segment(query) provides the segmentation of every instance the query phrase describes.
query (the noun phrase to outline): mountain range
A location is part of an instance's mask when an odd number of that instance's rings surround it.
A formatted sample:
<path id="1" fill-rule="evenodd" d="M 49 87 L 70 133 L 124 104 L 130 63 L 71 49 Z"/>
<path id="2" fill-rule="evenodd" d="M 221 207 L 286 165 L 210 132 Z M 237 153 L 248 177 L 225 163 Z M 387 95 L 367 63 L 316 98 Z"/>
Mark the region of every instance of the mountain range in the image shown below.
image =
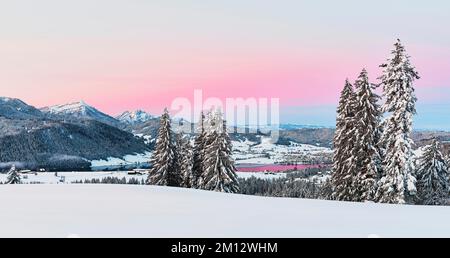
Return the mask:
<path id="1" fill-rule="evenodd" d="M 38 109 L 18 99 L 0 97 L 0 170 L 8 169 L 13 161 L 20 167 L 33 168 L 43 167 L 52 170 L 90 169 L 90 160 L 103 159 L 110 157 L 122 157 L 126 155 L 145 152 L 152 149 L 159 126 L 159 118 L 141 110 L 133 111 L 127 111 L 116 117 L 104 113 L 82 101 L 68 104 L 46 107 Z M 327 147 L 332 147 L 334 129 L 321 127 L 287 124 L 280 126 L 280 136 L 277 144 L 288 145 L 292 142 Z M 444 147 L 450 150 L 450 133 L 434 131 L 415 131 L 412 136 L 418 147 L 426 145 L 433 136 L 445 143 Z M 260 133 L 232 133 L 231 138 L 235 141 L 247 141 L 258 142 Z"/>
<path id="2" fill-rule="evenodd" d="M 126 111 L 124 112 L 120 115 L 114 118 L 117 120 L 123 123 L 129 124 L 133 125 L 141 123 L 144 123 L 152 119 L 157 118 L 153 116 L 144 111 L 140 110 L 135 110 L 137 111 Z"/>
<path id="3" fill-rule="evenodd" d="M 89 160 L 100 159 L 105 159 L 109 157 L 121 157 L 128 154 L 141 153 L 150 149 L 149 145 L 145 143 L 143 139 L 135 136 L 129 131 L 125 129 L 127 125 L 119 120 L 107 115 L 82 101 L 74 103 L 38 109 L 18 99 L 10 98 L 0 98 L 0 169 L 9 167 L 12 161 L 19 166 L 30 168 L 42 167 L 53 170 L 73 169 L 75 167 L 82 169 L 88 169 L 90 165 Z"/>

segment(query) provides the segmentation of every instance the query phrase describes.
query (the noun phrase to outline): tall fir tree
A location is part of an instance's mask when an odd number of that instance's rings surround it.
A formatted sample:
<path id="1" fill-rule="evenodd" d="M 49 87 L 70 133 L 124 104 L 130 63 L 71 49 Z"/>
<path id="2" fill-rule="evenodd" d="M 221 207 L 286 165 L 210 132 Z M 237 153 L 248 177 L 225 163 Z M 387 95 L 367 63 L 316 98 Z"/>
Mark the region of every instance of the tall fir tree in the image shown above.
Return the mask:
<path id="1" fill-rule="evenodd" d="M 171 122 L 168 110 L 166 108 L 160 119 L 160 125 L 156 142 L 155 150 L 151 162 L 152 167 L 147 180 L 147 184 L 155 185 L 176 186 L 180 186 L 182 179 L 177 162 L 177 155 L 174 141 L 175 141 L 173 133 L 171 129 Z"/>
<path id="2" fill-rule="evenodd" d="M 380 181 L 376 195 L 376 199 L 380 202 L 387 203 L 397 203 L 401 204 L 413 202 L 416 194 L 415 179 L 413 175 L 414 168 L 412 147 L 413 143 L 411 137 L 413 116 L 416 112 L 415 105 L 417 99 L 414 92 L 413 82 L 420 77 L 410 62 L 404 47 L 398 39 L 392 54 L 392 58 L 388 60 L 388 63 L 381 66 L 383 69 L 383 74 L 380 78 L 383 86 L 385 101 L 382 110 L 388 114 L 384 122 L 383 134 L 381 138 L 381 143 L 384 149 L 383 171 L 383 175 Z"/>
<path id="3" fill-rule="evenodd" d="M 207 126 L 205 138 L 205 159 L 203 169 L 203 173 L 201 181 L 201 188 L 207 190 L 232 193 L 237 193 L 240 191 L 236 171 L 232 157 L 232 147 L 230 138 L 227 130 L 226 123 L 223 119 L 223 114 L 219 111 L 214 112 L 216 113 L 210 112 L 207 120 Z"/>
<path id="4" fill-rule="evenodd" d="M 418 168 L 416 173 L 417 179 L 417 186 L 418 196 L 421 204 L 430 205 L 442 205 L 447 203 L 449 199 L 450 182 L 449 181 L 449 168 L 448 164 L 440 150 L 440 144 L 435 138 L 431 145 L 425 146 L 422 156 L 418 160 Z"/>
<path id="5" fill-rule="evenodd" d="M 351 169 L 352 159 L 352 152 L 354 145 L 354 119 L 355 97 L 356 99 L 352 84 L 346 79 L 345 85 L 341 93 L 339 104 L 337 110 L 336 129 L 334 137 L 333 173 L 331 179 L 331 184 L 333 188 L 333 193 L 331 198 L 343 201 L 352 201 L 354 194 L 353 183 L 354 173 Z"/>
<path id="6" fill-rule="evenodd" d="M 21 184 L 21 178 L 17 170 L 15 165 L 13 164 L 8 173 L 7 174 L 7 179 L 5 183 L 6 184 Z"/>
<path id="7" fill-rule="evenodd" d="M 183 184 L 183 175 L 181 170 L 182 162 L 182 141 L 183 133 L 181 129 L 179 128 L 175 128 L 176 129 L 171 131 L 173 131 L 174 143 L 173 147 L 174 159 L 174 171 L 175 169 L 177 176 L 178 174 L 180 178 L 178 186 L 182 186 Z M 173 126 L 172 129 L 175 126 L 171 125 Z"/>
<path id="8" fill-rule="evenodd" d="M 205 187 L 205 174 L 206 176 L 205 170 L 207 166 L 206 163 L 208 157 L 212 155 L 208 151 L 208 147 L 212 145 L 212 143 L 217 136 L 216 132 L 218 129 L 214 109 L 210 109 L 203 118 L 202 125 L 203 135 L 201 145 L 203 148 L 201 151 L 202 157 L 202 161 L 200 165 L 202 173 L 198 178 L 197 184 L 197 188 L 204 189 Z"/>
<path id="9" fill-rule="evenodd" d="M 201 180 L 201 177 L 203 173 L 203 166 L 205 150 L 205 136 L 206 132 L 205 127 L 205 116 L 202 110 L 197 129 L 197 133 L 194 141 L 193 158 L 192 179 L 191 184 L 192 188 L 199 188 L 199 184 Z"/>
<path id="10" fill-rule="evenodd" d="M 179 164 L 180 172 L 182 176 L 183 180 L 182 181 L 181 186 L 187 188 L 192 188 L 193 186 L 193 152 L 189 137 L 180 133 L 178 136 L 178 143 L 177 145 L 179 149 L 178 154 L 179 152 Z"/>
<path id="11" fill-rule="evenodd" d="M 363 69 L 355 83 L 356 93 L 354 125 L 355 129 L 354 133 L 356 138 L 352 154 L 354 158 L 351 170 L 355 171 L 355 176 L 353 182 L 353 188 L 355 192 L 354 197 L 354 201 L 363 201 L 372 200 L 374 197 L 379 170 L 378 168 L 380 156 L 378 146 L 378 130 L 380 124 L 381 114 L 380 108 L 378 104 L 380 97 L 374 93 L 374 87 L 370 84 L 367 71 Z"/>

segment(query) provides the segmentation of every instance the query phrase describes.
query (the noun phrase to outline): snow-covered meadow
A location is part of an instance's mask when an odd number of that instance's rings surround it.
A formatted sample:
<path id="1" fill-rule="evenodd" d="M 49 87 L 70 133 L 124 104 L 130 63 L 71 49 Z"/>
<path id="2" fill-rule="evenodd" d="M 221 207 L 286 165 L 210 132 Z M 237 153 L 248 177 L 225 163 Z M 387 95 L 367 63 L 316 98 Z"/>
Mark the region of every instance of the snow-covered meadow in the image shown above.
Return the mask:
<path id="1" fill-rule="evenodd" d="M 69 184 L 80 181 L 96 179 L 101 180 L 104 178 L 113 177 L 121 179 L 125 177 L 127 181 L 131 179 L 136 179 L 140 182 L 147 179 L 148 174 L 130 174 L 126 171 L 118 171 L 108 172 L 100 171 L 96 172 L 95 171 L 91 172 L 59 172 L 55 174 L 55 172 L 43 172 L 27 174 L 21 174 L 21 180 L 23 184 Z M 239 178 L 244 178 L 255 177 L 263 179 L 270 179 L 284 177 L 286 176 L 286 173 L 272 173 L 250 172 L 237 172 Z M 5 182 L 8 174 L 0 174 L 0 182 Z"/>
<path id="2" fill-rule="evenodd" d="M 120 179 L 124 177 L 128 180 L 132 178 L 138 179 L 139 181 L 146 178 L 146 175 L 140 175 L 136 174 L 130 175 L 125 171 L 117 171 L 113 172 L 56 172 L 41 172 L 34 174 L 21 174 L 21 180 L 23 184 L 37 184 L 35 183 L 44 184 L 69 184 L 78 181 L 97 179 L 101 180 L 101 179 L 109 177 L 115 177 Z M 0 174 L 0 182 L 6 181 L 7 175 L 5 174 Z"/>
<path id="3" fill-rule="evenodd" d="M 292 142 L 288 145 L 273 144 L 270 137 L 262 137 L 260 144 L 248 140 L 240 141 L 233 141 L 233 157 L 236 161 L 236 164 L 272 164 L 283 161 L 290 155 L 294 154 L 299 155 L 311 156 L 313 155 L 328 154 L 332 153 L 332 149 L 328 148 L 305 144 L 300 144 Z"/>
<path id="4" fill-rule="evenodd" d="M 139 163 L 144 163 L 148 162 L 151 158 L 152 154 L 152 152 L 148 151 L 144 153 L 140 153 L 132 155 L 127 155 L 121 158 L 113 157 L 108 157 L 107 159 L 99 160 L 92 160 L 91 163 L 92 168 L 97 168 L 102 169 L 110 167 L 120 166 Z"/>
<path id="5" fill-rule="evenodd" d="M 111 185 L 6 185 L 0 186 L 0 237 L 260 237 L 264 238 L 289 237 L 450 237 L 450 207 L 435 207 L 338 202 L 283 198 L 271 198 L 228 194 L 189 189 L 151 186 Z"/>
<path id="6" fill-rule="evenodd" d="M 270 137 L 261 137 L 261 143 L 252 142 L 247 139 L 240 141 L 233 141 L 233 157 L 237 166 L 254 165 L 269 165 L 284 161 L 291 155 L 316 156 L 331 154 L 332 150 L 328 148 L 305 144 L 300 144 L 292 142 L 290 145 L 281 145 L 272 143 Z M 122 166 L 141 164 L 149 163 L 153 152 L 146 152 L 132 155 L 127 155 L 121 158 L 112 157 L 102 160 L 94 160 L 90 161 L 93 170 L 113 169 Z M 151 136 L 139 134 L 138 136 L 147 139 Z"/>

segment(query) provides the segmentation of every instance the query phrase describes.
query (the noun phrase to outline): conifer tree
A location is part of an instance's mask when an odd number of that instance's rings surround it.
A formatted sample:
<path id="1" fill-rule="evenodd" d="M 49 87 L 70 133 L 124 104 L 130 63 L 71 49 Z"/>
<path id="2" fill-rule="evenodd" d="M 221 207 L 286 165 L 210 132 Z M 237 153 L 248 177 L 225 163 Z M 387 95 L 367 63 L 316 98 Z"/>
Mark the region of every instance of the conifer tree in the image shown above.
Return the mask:
<path id="1" fill-rule="evenodd" d="M 239 192 L 239 185 L 233 159 L 232 158 L 232 150 L 231 141 L 227 131 L 226 124 L 220 111 L 214 113 L 210 112 L 206 121 L 207 123 L 207 128 L 205 138 L 205 159 L 203 169 L 203 173 L 200 185 L 202 189 L 222 192 L 235 193 Z"/>
<path id="2" fill-rule="evenodd" d="M 212 145 L 212 142 L 216 139 L 217 135 L 216 131 L 219 130 L 216 119 L 215 114 L 216 114 L 213 109 L 210 109 L 203 118 L 202 124 L 203 134 L 201 145 L 204 148 L 201 150 L 202 158 L 201 168 L 202 174 L 198 178 L 197 184 L 197 188 L 204 189 L 205 185 L 205 174 L 206 176 L 205 170 L 207 166 L 206 163 L 207 159 L 212 155 L 209 153 L 207 153 L 208 147 Z"/>
<path id="3" fill-rule="evenodd" d="M 14 164 L 13 164 L 11 168 L 7 174 L 7 179 L 5 183 L 6 184 L 19 184 L 21 183 L 21 179 L 19 174 Z"/>
<path id="4" fill-rule="evenodd" d="M 182 186 L 183 182 L 183 175 L 181 170 L 182 162 L 182 140 L 183 134 L 182 129 L 181 131 L 177 133 L 178 132 L 173 131 L 174 143 L 173 147 L 174 159 L 174 169 L 176 173 L 180 177 L 179 184 L 178 186 Z M 179 131 L 179 128 L 174 129 Z"/>
<path id="5" fill-rule="evenodd" d="M 355 172 L 353 183 L 353 188 L 355 192 L 354 197 L 354 201 L 365 201 L 373 199 L 376 189 L 376 184 L 378 176 L 378 168 L 377 166 L 379 158 L 378 143 L 378 129 L 380 122 L 381 111 L 378 104 L 379 96 L 373 92 L 374 88 L 369 82 L 367 71 L 364 68 L 355 83 L 356 95 L 354 123 L 355 131 L 355 143 L 352 151 L 353 161 L 351 170 Z"/>
<path id="6" fill-rule="evenodd" d="M 156 142 L 155 150 L 151 162 L 152 167 L 147 180 L 147 184 L 157 185 L 174 186 L 180 186 L 182 179 L 179 169 L 177 166 L 177 156 L 175 146 L 173 133 L 171 129 L 171 124 L 169 113 L 167 109 L 165 109 L 163 114 L 160 119 L 160 125 Z"/>
<path id="7" fill-rule="evenodd" d="M 192 179 L 191 184 L 192 188 L 200 188 L 198 187 L 200 180 L 201 182 L 201 177 L 203 173 L 203 167 L 205 148 L 205 134 L 206 134 L 204 122 L 205 122 L 205 117 L 203 112 L 201 112 L 201 116 L 198 125 L 197 130 L 197 134 L 194 141 L 193 158 Z"/>
<path id="8" fill-rule="evenodd" d="M 179 156 L 180 172 L 182 176 L 183 180 L 182 181 L 181 186 L 187 188 L 192 188 L 193 186 L 193 152 L 189 137 L 185 136 L 186 135 L 179 134 L 178 138 L 178 142 L 177 146 L 179 146 L 179 152 L 178 150 Z"/>
<path id="9" fill-rule="evenodd" d="M 332 182 L 330 177 L 329 177 L 320 185 L 319 194 L 319 199 L 328 200 L 333 200 L 333 187 Z"/>
<path id="10" fill-rule="evenodd" d="M 416 193 L 416 180 L 413 175 L 414 168 L 412 147 L 413 143 L 411 137 L 413 116 L 416 112 L 415 106 L 416 98 L 414 91 L 413 82 L 420 78 L 414 67 L 410 64 L 409 57 L 399 39 L 387 64 L 382 65 L 383 69 L 383 74 L 380 78 L 383 86 L 385 101 L 382 110 L 388 114 L 384 122 L 383 134 L 381 138 L 381 143 L 385 151 L 383 163 L 383 175 L 380 181 L 376 195 L 376 199 L 381 202 L 388 203 L 405 203 L 412 202 Z"/>
<path id="11" fill-rule="evenodd" d="M 440 150 L 440 144 L 435 138 L 431 145 L 426 146 L 422 155 L 418 160 L 418 168 L 416 173 L 417 179 L 417 186 L 418 196 L 421 204 L 430 205 L 441 205 L 447 203 L 449 198 L 450 183 L 449 182 L 449 167 L 445 159 Z"/>
<path id="12" fill-rule="evenodd" d="M 352 158 L 352 152 L 354 145 L 354 116 L 355 94 L 352 86 L 347 79 L 345 85 L 341 93 L 339 104 L 337 110 L 336 129 L 334 137 L 333 174 L 332 172 L 331 183 L 334 190 L 332 197 L 334 199 L 344 201 L 352 201 L 354 193 L 353 188 L 354 171 L 351 170 Z"/>

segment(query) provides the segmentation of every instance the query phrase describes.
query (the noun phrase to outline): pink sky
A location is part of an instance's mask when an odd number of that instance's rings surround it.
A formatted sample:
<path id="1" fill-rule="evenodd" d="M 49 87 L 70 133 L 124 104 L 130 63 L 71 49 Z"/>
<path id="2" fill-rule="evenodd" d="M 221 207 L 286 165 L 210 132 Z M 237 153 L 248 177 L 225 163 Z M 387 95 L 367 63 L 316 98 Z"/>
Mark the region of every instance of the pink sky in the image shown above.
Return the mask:
<path id="1" fill-rule="evenodd" d="M 357 1 L 287 1 L 281 4 L 270 1 L 248 0 L 245 5 L 240 1 L 129 1 L 74 1 L 69 4 L 51 0 L 35 1 L 20 0 L 8 2 L 0 11 L 3 20 L 0 24 L 0 95 L 18 98 L 38 107 L 82 100 L 113 116 L 125 110 L 143 109 L 157 115 L 177 97 L 192 98 L 194 89 L 202 89 L 205 97 L 278 97 L 282 107 L 298 109 L 321 106 L 335 106 L 346 77 L 354 80 L 364 66 L 368 69 L 370 78 L 374 83 L 381 70 L 377 67 L 387 58 L 397 37 L 402 39 L 422 77 L 416 85 L 421 103 L 450 102 L 450 39 L 447 26 L 450 22 L 446 2 L 434 5 L 403 0 L 361 4 Z M 291 121 L 303 122 L 291 111 Z M 326 4 L 329 8 L 322 8 Z"/>
<path id="2" fill-rule="evenodd" d="M 314 48 L 298 49 L 243 48 L 225 49 L 211 47 L 197 48 L 189 46 L 152 45 L 151 41 L 138 43 L 127 41 L 109 43 L 105 40 L 92 40 L 86 41 L 66 40 L 58 41 L 37 40 L 29 42 L 0 43 L 0 53 L 3 58 L 0 63 L 2 95 L 19 98 L 38 107 L 64 103 L 83 99 L 87 102 L 110 114 L 116 114 L 125 110 L 141 108 L 154 113 L 161 112 L 162 108 L 170 105 L 175 97 L 185 97 L 192 98 L 194 89 L 202 89 L 205 97 L 280 97 L 281 105 L 294 106 L 302 106 L 332 104 L 336 102 L 344 80 L 348 77 L 353 80 L 363 67 L 368 67 L 373 82 L 381 71 L 377 66 L 388 56 L 391 45 L 386 44 L 375 49 L 370 53 L 363 50 Z M 421 87 L 443 86 L 439 82 L 450 82 L 449 63 L 439 58 L 440 52 L 411 44 L 409 48 L 423 78 L 418 84 Z"/>

